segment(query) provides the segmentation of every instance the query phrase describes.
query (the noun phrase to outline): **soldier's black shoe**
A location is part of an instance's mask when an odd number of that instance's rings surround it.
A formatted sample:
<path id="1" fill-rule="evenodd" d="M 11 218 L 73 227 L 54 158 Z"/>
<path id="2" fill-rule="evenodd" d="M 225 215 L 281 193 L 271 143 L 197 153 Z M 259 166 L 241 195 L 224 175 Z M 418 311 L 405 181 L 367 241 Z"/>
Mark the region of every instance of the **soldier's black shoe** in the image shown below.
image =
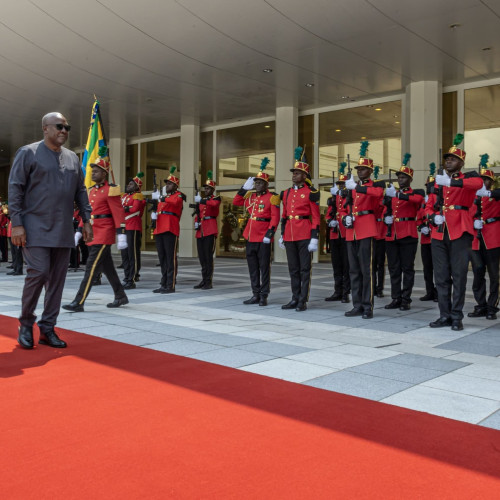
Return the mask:
<path id="1" fill-rule="evenodd" d="M 382 290 L 380 290 L 376 292 L 376 296 L 379 298 L 384 298 L 384 294 Z"/>
<path id="2" fill-rule="evenodd" d="M 373 312 L 371 311 L 364 311 L 362 315 L 362 319 L 372 319 L 373 317 Z"/>
<path id="3" fill-rule="evenodd" d="M 406 311 L 411 309 L 410 303 L 406 302 L 402 302 L 400 308 L 398 308 L 402 311 Z"/>
<path id="4" fill-rule="evenodd" d="M 165 287 L 167 288 L 163 288 L 163 290 L 159 293 L 163 294 L 166 294 L 175 293 L 175 289 L 170 287 Z"/>
<path id="5" fill-rule="evenodd" d="M 299 301 L 295 310 L 298 312 L 301 312 L 307 310 L 307 303 Z"/>
<path id="6" fill-rule="evenodd" d="M 342 295 L 341 303 L 348 303 L 350 302 L 349 295 L 350 294 L 346 293 Z"/>
<path id="7" fill-rule="evenodd" d="M 451 318 L 441 317 L 435 321 L 430 323 L 429 326 L 432 328 L 438 328 L 450 326 L 452 325 L 452 321 Z"/>
<path id="8" fill-rule="evenodd" d="M 39 344 L 43 345 L 47 345 L 51 347 L 58 348 L 66 348 L 67 346 L 66 342 L 60 339 L 57 335 L 54 330 L 50 330 L 45 332 L 40 332 Z"/>
<path id="9" fill-rule="evenodd" d="M 345 316 L 348 317 L 362 316 L 364 311 L 354 308 L 352 310 L 345 312 Z"/>
<path id="10" fill-rule="evenodd" d="M 134 278 L 135 283 L 136 282 L 140 281 L 140 274 L 136 274 Z"/>
<path id="11" fill-rule="evenodd" d="M 129 303 L 129 301 L 127 297 L 125 296 L 126 297 L 119 298 L 115 298 L 113 302 L 112 303 L 108 303 L 107 306 L 109 308 L 117 308 L 123 305 L 125 305 Z"/>
<path id="12" fill-rule="evenodd" d="M 5 274 L 11 276 L 16 276 L 23 275 L 23 273 L 22 272 L 18 272 L 12 271 Z"/>
<path id="13" fill-rule="evenodd" d="M 293 299 L 290 302 L 282 306 L 281 308 L 286 310 L 287 309 L 294 309 L 297 307 L 298 303 L 298 301 Z"/>
<path id="14" fill-rule="evenodd" d="M 454 331 L 460 331 L 464 329 L 463 324 L 461 320 L 452 320 L 452 324 L 451 329 Z"/>
<path id="15" fill-rule="evenodd" d="M 268 304 L 267 300 L 267 296 L 263 296 L 265 295 L 261 296 L 259 302 L 259 306 L 267 306 Z"/>
<path id="16" fill-rule="evenodd" d="M 486 319 L 489 320 L 496 320 L 497 318 L 497 317 L 496 313 L 489 313 L 486 315 Z"/>
<path id="17" fill-rule="evenodd" d="M 195 289 L 200 289 L 205 285 L 205 281 L 202 280 L 201 282 L 194 286 L 192 287 Z"/>
<path id="18" fill-rule="evenodd" d="M 392 302 L 384 306 L 385 309 L 397 309 L 401 307 L 401 300 L 399 299 L 393 299 Z"/>
<path id="19" fill-rule="evenodd" d="M 123 263 L 119 265 L 115 268 L 119 269 L 123 269 L 124 267 Z"/>
<path id="20" fill-rule="evenodd" d="M 17 338 L 19 345 L 25 349 L 33 349 L 33 329 L 34 328 L 21 325 L 19 328 L 18 339 Z"/>
<path id="21" fill-rule="evenodd" d="M 339 301 L 342 299 L 343 295 L 341 292 L 336 291 L 330 296 L 324 299 L 326 301 Z"/>
<path id="22" fill-rule="evenodd" d="M 74 312 L 84 312 L 84 308 L 83 304 L 81 304 L 77 301 L 75 300 L 69 304 L 63 305 L 62 308 L 69 311 Z"/>
<path id="23" fill-rule="evenodd" d="M 133 282 L 127 282 L 127 283 L 123 285 L 123 287 L 125 290 L 134 289 L 136 288 L 136 284 Z"/>
<path id="24" fill-rule="evenodd" d="M 478 308 L 471 312 L 467 314 L 467 316 L 472 318 L 483 317 L 487 316 L 487 309 Z"/>
<path id="25" fill-rule="evenodd" d="M 206 290 L 211 289 L 213 288 L 212 283 L 205 283 L 201 288 L 202 290 Z"/>
<path id="26" fill-rule="evenodd" d="M 153 290 L 153 293 L 166 293 L 167 288 L 162 286 L 161 286 L 158 288 Z"/>
<path id="27" fill-rule="evenodd" d="M 427 293 L 422 297 L 419 298 L 420 301 L 433 301 L 435 297 L 435 295 L 432 291 L 431 293 Z"/>
<path id="28" fill-rule="evenodd" d="M 260 297 L 255 295 L 251 297 L 251 298 L 244 301 L 243 300 L 243 304 L 249 305 L 256 304 L 260 302 Z"/>

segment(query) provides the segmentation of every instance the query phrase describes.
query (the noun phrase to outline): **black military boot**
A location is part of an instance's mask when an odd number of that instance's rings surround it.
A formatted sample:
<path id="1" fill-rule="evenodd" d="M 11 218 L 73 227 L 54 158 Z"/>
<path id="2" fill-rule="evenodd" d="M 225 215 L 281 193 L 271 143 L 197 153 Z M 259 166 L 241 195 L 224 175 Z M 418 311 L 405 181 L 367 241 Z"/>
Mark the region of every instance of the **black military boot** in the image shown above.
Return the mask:
<path id="1" fill-rule="evenodd" d="M 248 305 L 256 304 L 259 303 L 260 299 L 258 295 L 253 295 L 251 298 L 244 301 L 243 300 L 243 304 Z"/>
<path id="2" fill-rule="evenodd" d="M 392 302 L 383 307 L 386 309 L 396 309 L 400 308 L 402 303 L 401 300 L 402 299 L 393 299 Z"/>

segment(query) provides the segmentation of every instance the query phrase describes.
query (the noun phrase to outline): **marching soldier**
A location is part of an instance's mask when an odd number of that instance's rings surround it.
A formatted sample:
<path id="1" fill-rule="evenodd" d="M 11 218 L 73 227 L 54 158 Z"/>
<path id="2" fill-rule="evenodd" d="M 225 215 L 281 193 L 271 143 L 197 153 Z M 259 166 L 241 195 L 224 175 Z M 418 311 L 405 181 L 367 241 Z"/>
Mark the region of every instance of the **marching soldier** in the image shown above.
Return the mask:
<path id="1" fill-rule="evenodd" d="M 259 306 L 267 306 L 267 300 L 270 290 L 271 244 L 279 222 L 280 210 L 280 196 L 268 190 L 269 175 L 263 171 L 269 162 L 267 157 L 262 160 L 260 170 L 256 177 L 249 177 L 245 183 L 235 196 L 233 200 L 233 206 L 244 206 L 249 216 L 243 235 L 246 240 L 246 254 L 253 297 L 242 302 L 246 304 L 259 304 Z M 250 192 L 255 186 L 255 193 Z"/>
<path id="2" fill-rule="evenodd" d="M 212 171 L 207 171 L 207 182 L 203 186 L 205 195 L 204 199 L 197 193 L 194 200 L 198 207 L 194 223 L 196 234 L 198 255 L 201 267 L 202 279 L 200 283 L 192 288 L 206 290 L 212 288 L 212 281 L 214 266 L 214 253 L 216 246 L 216 240 L 218 232 L 217 219 L 221 202 L 220 196 L 214 196 L 216 185 L 212 177 Z"/>
<path id="3" fill-rule="evenodd" d="M 495 175 L 493 171 L 487 168 L 487 155 L 482 156 L 482 167 L 480 172 L 484 185 L 476 194 L 477 211 L 474 218 L 474 228 L 476 232 L 473 242 L 472 265 L 474 277 L 472 289 L 477 303 L 473 312 L 468 313 L 468 317 L 485 317 L 489 320 L 497 319 L 499 295 L 500 232 L 500 200 L 492 197 L 491 192 L 495 179 Z M 486 283 L 485 276 L 487 270 L 490 284 L 488 298 L 486 291 Z"/>
<path id="4" fill-rule="evenodd" d="M 177 254 L 178 240 L 180 232 L 180 221 L 186 196 L 178 190 L 179 184 L 179 178 L 174 175 L 177 167 L 173 166 L 170 169 L 170 174 L 165 181 L 165 194 L 159 198 L 156 216 L 156 227 L 154 231 L 156 244 L 162 273 L 161 282 L 161 286 L 153 291 L 153 293 L 169 294 L 175 292 L 175 288 L 177 272 Z"/>
<path id="5" fill-rule="evenodd" d="M 352 176 L 346 181 L 346 187 L 350 192 L 348 200 L 348 213 L 343 218 L 343 223 L 346 228 L 346 234 L 353 305 L 353 309 L 344 314 L 349 317 L 360 316 L 364 319 L 373 319 L 373 276 L 372 272 L 373 252 L 373 243 L 377 232 L 375 212 L 380 204 L 383 196 L 383 183 L 371 181 L 370 176 L 374 169 L 372 160 L 366 156 L 369 142 L 364 140 L 361 144 L 359 163 L 356 167 L 360 183 L 355 182 Z"/>
<path id="6" fill-rule="evenodd" d="M 432 329 L 449 326 L 455 331 L 463 330 L 463 315 L 469 258 L 471 250 L 474 231 L 473 220 L 470 210 L 473 205 L 476 193 L 482 186 L 483 182 L 476 170 L 465 174 L 461 172 L 466 156 L 466 152 L 458 147 L 463 139 L 463 134 L 457 134 L 454 140 L 454 144 L 448 153 L 444 155 L 444 163 L 445 173 L 436 175 L 434 194 L 430 194 L 426 207 L 426 213 L 433 225 L 431 247 L 440 313 L 440 317 L 429 325 Z"/>
<path id="7" fill-rule="evenodd" d="M 386 258 L 386 239 L 387 227 L 384 222 L 384 216 L 386 209 L 383 198 L 375 211 L 377 233 L 374 239 L 374 248 L 373 253 L 374 257 L 373 262 L 373 277 L 374 295 L 380 298 L 384 297 L 385 264 Z M 378 178 L 379 166 L 375 166 L 374 169 L 373 175 L 375 182 Z"/>
<path id="8" fill-rule="evenodd" d="M 312 267 L 312 253 L 318 249 L 318 244 L 320 220 L 319 204 L 320 194 L 312 185 L 309 178 L 309 166 L 303 159 L 303 147 L 298 147 L 295 151 L 295 164 L 291 170 L 293 186 L 280 194 L 283 205 L 281 224 L 281 237 L 279 241 L 279 247 L 286 250 L 289 272 L 291 280 L 292 298 L 287 304 L 283 305 L 281 309 L 294 309 L 299 312 L 306 310 L 310 287 Z"/>
<path id="9" fill-rule="evenodd" d="M 125 233 L 127 237 L 127 248 L 121 251 L 124 274 L 125 275 L 123 285 L 125 290 L 136 288 L 136 284 L 141 266 L 142 219 L 143 213 L 145 208 L 146 202 L 141 192 L 144 174 L 140 172 L 127 184 L 126 191 L 122 198 L 122 203 L 125 213 Z"/>
<path id="10" fill-rule="evenodd" d="M 346 213 L 345 203 L 346 199 L 345 186 L 345 182 L 348 177 L 345 173 L 346 162 L 342 162 L 339 169 L 339 177 L 335 186 L 331 188 L 332 198 L 328 200 L 329 206 L 326 217 L 327 224 L 330 229 L 330 249 L 334 280 L 334 293 L 325 299 L 325 301 L 340 301 L 348 304 L 350 291 L 349 265 L 347 252 L 346 237 L 346 229 L 341 222 L 343 217 Z"/>
<path id="11" fill-rule="evenodd" d="M 391 292 L 392 302 L 384 307 L 387 309 L 394 309 L 398 308 L 402 311 L 410 310 L 411 296 L 414 283 L 414 263 L 418 245 L 417 216 L 425 195 L 423 190 L 412 190 L 411 185 L 413 178 L 413 170 L 407 164 L 411 154 L 406 153 L 401 169 L 396 173 L 399 186 L 399 191 L 392 184 L 386 189 L 385 196 L 390 198 L 391 208 L 391 215 L 385 215 L 384 222 L 392 230 L 387 232 L 386 241 L 386 248 L 388 265 L 391 281 Z"/>
<path id="12" fill-rule="evenodd" d="M 128 299 L 116 271 L 111 254 L 111 246 L 117 240 L 118 251 L 126 248 L 126 240 L 124 214 L 120 198 L 120 186 L 108 183 L 107 179 L 111 164 L 105 159 L 108 153 L 100 150 L 100 158 L 94 163 L 90 164 L 92 171 L 92 180 L 96 184 L 89 189 L 89 199 L 92 210 L 92 215 L 94 239 L 87 244 L 90 248 L 85 270 L 85 274 L 75 298 L 70 304 L 63 305 L 63 309 L 73 312 L 83 312 L 85 302 L 92 287 L 95 274 L 103 272 L 106 276 L 114 292 L 114 301 L 107 304 L 107 308 L 116 308 L 128 303 Z M 75 246 L 77 246 L 82 235 L 80 231 L 75 236 Z"/>

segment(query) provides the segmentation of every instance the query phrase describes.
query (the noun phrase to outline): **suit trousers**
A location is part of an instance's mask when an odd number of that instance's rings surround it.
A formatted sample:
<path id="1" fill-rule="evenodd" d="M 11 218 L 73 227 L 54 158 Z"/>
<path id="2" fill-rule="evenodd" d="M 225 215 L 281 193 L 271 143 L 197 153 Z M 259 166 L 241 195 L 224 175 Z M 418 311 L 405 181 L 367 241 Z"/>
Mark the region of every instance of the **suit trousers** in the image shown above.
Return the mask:
<path id="1" fill-rule="evenodd" d="M 201 267 L 202 281 L 207 284 L 211 284 L 212 282 L 214 267 L 214 254 L 216 242 L 216 234 L 205 236 L 196 239 L 197 245 L 198 256 L 200 263 Z"/>
<path id="2" fill-rule="evenodd" d="M 30 247 L 24 247 L 22 251 L 26 266 L 26 277 L 22 297 L 22 307 L 20 319 L 21 325 L 31 327 L 36 320 L 35 311 L 42 289 L 45 288 L 44 309 L 38 325 L 42 333 L 53 329 L 60 311 L 62 295 L 66 277 L 70 253 L 70 248 Z"/>
<path id="3" fill-rule="evenodd" d="M 312 268 L 312 254 L 308 249 L 310 239 L 305 240 L 291 241 L 285 241 L 286 252 L 288 264 L 289 274 L 291 279 L 292 299 L 299 302 L 305 303 L 308 301 L 310 288 Z"/>
<path id="4" fill-rule="evenodd" d="M 486 249 L 483 239 L 479 237 L 480 249 L 472 251 L 472 267 L 474 275 L 472 290 L 477 304 L 476 309 L 487 310 L 487 312 L 492 314 L 498 312 L 499 292 L 499 273 L 500 247 L 490 249 Z M 485 276 L 487 270 L 489 278 L 489 294 L 487 298 L 486 290 L 486 281 Z"/>
<path id="5" fill-rule="evenodd" d="M 354 309 L 365 312 L 373 312 L 373 274 L 372 270 L 373 256 L 374 238 L 371 237 L 359 240 L 348 241 L 347 244 L 349 263 L 351 291 Z"/>
<path id="6" fill-rule="evenodd" d="M 434 280 L 433 275 L 433 266 L 431 245 L 430 243 L 428 244 L 421 244 L 421 255 L 423 267 L 423 273 L 426 291 L 427 294 L 433 294 L 435 290 Z"/>
<path id="7" fill-rule="evenodd" d="M 415 273 L 414 268 L 415 258 L 418 245 L 418 239 L 409 236 L 398 240 L 390 241 L 386 241 L 387 262 L 391 281 L 391 297 L 396 300 L 400 300 L 404 303 L 411 303 L 411 295 L 414 284 Z"/>
<path id="8" fill-rule="evenodd" d="M 75 299 L 81 305 L 83 305 L 92 287 L 95 277 L 101 273 L 104 273 L 110 284 L 113 290 L 115 299 L 120 299 L 126 296 L 125 291 L 116 271 L 111 254 L 111 245 L 101 245 L 98 244 L 89 246 L 89 253 L 86 265 L 84 277 L 81 283 Z"/>
<path id="9" fill-rule="evenodd" d="M 247 241 L 246 246 L 246 255 L 249 272 L 252 291 L 254 296 L 262 296 L 267 297 L 270 291 L 270 279 L 271 257 L 271 244 L 267 244 L 260 242 L 251 242 Z"/>
<path id="10" fill-rule="evenodd" d="M 121 251 L 122 260 L 124 272 L 124 281 L 130 283 L 134 283 L 135 279 L 141 268 L 141 252 L 142 232 L 138 230 L 126 230 L 127 244 L 128 244 L 127 248 Z"/>
<path id="11" fill-rule="evenodd" d="M 373 279 L 374 293 L 383 292 L 384 288 L 385 269 L 386 251 L 386 241 L 383 239 L 374 239 L 373 246 Z"/>
<path id="12" fill-rule="evenodd" d="M 23 272 L 23 262 L 22 247 L 19 247 L 11 243 L 10 244 L 12 259 L 12 268 L 13 272 L 20 274 L 24 273 Z"/>
<path id="13" fill-rule="evenodd" d="M 0 243 L 1 261 L 4 262 L 8 262 L 8 240 L 7 236 L 0 236 Z"/>
<path id="14" fill-rule="evenodd" d="M 174 234 L 170 232 L 166 232 L 157 234 L 155 239 L 160 263 L 162 276 L 161 279 L 161 286 L 167 288 L 175 290 L 177 271 L 177 253 L 178 237 Z"/>
<path id="15" fill-rule="evenodd" d="M 334 291 L 339 293 L 348 294 L 350 290 L 349 264 L 347 250 L 347 246 L 345 238 L 340 237 L 337 239 L 330 239 L 330 246 L 331 260 L 333 269 L 334 281 Z"/>
<path id="16" fill-rule="evenodd" d="M 465 300 L 468 267 L 472 245 L 472 235 L 468 233 L 463 233 L 461 237 L 452 241 L 450 240 L 448 231 L 446 228 L 443 240 L 432 239 L 431 243 L 435 282 L 438 294 L 438 301 L 441 317 L 460 321 L 463 317 L 463 308 Z"/>

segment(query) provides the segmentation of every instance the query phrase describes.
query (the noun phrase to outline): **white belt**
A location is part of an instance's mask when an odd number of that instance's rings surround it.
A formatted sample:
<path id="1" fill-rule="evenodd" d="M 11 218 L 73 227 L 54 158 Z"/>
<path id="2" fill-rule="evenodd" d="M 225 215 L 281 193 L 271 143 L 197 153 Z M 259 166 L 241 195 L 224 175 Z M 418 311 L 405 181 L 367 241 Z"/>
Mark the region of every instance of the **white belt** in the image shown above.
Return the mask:
<path id="1" fill-rule="evenodd" d="M 126 216 L 125 215 L 125 220 L 128 220 L 135 216 L 139 215 L 140 213 L 140 211 L 136 211 L 135 213 L 130 214 Z"/>

